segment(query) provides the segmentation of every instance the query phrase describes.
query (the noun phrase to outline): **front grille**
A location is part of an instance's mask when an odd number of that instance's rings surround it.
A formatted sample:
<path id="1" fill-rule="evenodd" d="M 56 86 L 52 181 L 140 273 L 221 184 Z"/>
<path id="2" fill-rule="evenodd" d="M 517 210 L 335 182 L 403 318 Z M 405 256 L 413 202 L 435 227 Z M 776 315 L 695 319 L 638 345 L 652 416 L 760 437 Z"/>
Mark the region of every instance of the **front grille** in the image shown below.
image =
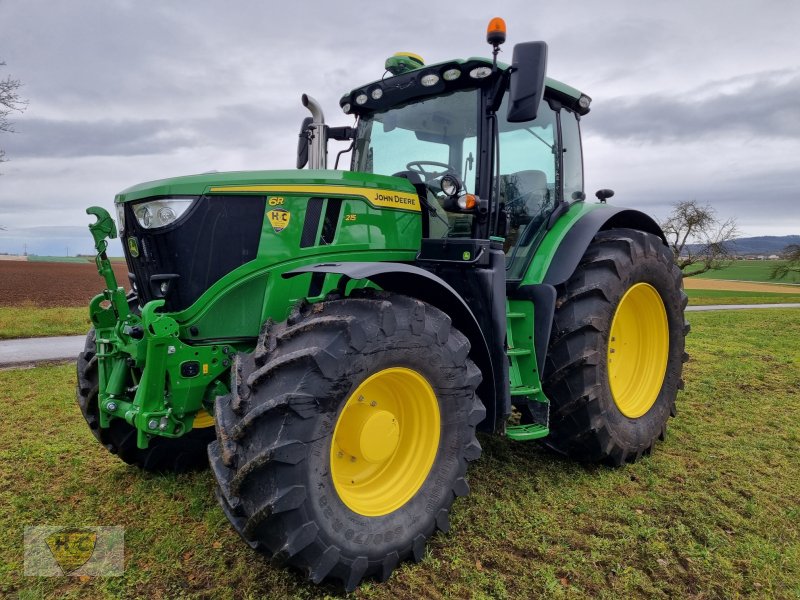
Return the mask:
<path id="1" fill-rule="evenodd" d="M 266 197 L 260 196 L 215 196 L 200 196 L 186 214 L 173 224 L 157 230 L 149 230 L 140 227 L 132 212 L 135 205 L 126 204 L 126 239 L 123 244 L 129 269 L 134 274 L 141 304 L 161 297 L 160 286 L 166 280 L 169 286 L 164 309 L 168 312 L 180 311 L 190 306 L 213 284 L 238 267 L 256 258 L 265 212 Z M 137 238 L 139 257 L 132 257 L 127 241 L 131 235 Z"/>

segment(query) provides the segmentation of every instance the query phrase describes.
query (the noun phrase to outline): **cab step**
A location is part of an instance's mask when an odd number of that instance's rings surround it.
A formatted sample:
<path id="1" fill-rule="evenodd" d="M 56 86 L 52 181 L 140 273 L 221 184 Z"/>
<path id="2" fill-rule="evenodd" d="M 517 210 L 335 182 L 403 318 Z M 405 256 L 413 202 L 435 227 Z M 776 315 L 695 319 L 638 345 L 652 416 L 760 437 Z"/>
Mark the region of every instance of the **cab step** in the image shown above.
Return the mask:
<path id="1" fill-rule="evenodd" d="M 526 356 L 531 355 L 531 350 L 523 348 L 508 348 L 505 353 L 509 356 Z"/>
<path id="2" fill-rule="evenodd" d="M 549 428 L 543 424 L 533 423 L 535 424 L 516 425 L 508 426 L 506 429 L 506 434 L 508 438 L 517 441 L 526 441 L 544 438 L 549 435 Z"/>
<path id="3" fill-rule="evenodd" d="M 513 397 L 522 396 L 533 396 L 540 393 L 542 391 L 536 387 L 512 387 L 509 394 Z"/>

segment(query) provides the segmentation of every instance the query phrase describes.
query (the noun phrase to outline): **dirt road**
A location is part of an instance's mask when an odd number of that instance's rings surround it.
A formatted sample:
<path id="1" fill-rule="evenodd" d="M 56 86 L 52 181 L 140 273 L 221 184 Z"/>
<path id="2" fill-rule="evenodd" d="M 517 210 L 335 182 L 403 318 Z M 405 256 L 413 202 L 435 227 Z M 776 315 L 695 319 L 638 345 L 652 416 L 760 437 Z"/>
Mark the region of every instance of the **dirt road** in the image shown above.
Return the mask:
<path id="1" fill-rule="evenodd" d="M 684 279 L 684 285 L 685 289 L 699 290 L 718 290 L 737 291 L 778 293 L 789 294 L 800 294 L 800 285 L 794 285 L 726 280 L 699 279 L 691 277 Z"/>

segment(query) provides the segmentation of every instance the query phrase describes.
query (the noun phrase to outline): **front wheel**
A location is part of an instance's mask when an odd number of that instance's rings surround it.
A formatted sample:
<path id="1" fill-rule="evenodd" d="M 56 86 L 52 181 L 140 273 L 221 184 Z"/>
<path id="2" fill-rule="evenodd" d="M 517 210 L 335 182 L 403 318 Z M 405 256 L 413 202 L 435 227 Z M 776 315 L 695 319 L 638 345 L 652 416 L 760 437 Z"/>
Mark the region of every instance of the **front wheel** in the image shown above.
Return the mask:
<path id="1" fill-rule="evenodd" d="M 207 446 L 214 438 L 213 421 L 207 413 L 203 421 L 204 427 L 196 427 L 180 438 L 169 438 L 154 436 L 145 450 L 137 447 L 137 430 L 121 418 L 112 419 L 108 428 L 101 428 L 99 418 L 98 391 L 99 382 L 96 349 L 95 329 L 91 329 L 87 335 L 84 351 L 79 354 L 77 362 L 77 376 L 76 399 L 80 409 L 94 437 L 110 452 L 125 462 L 148 471 L 163 473 L 175 473 L 200 470 L 208 467 Z"/>
<path id="2" fill-rule="evenodd" d="M 615 229 L 597 234 L 570 279 L 557 288 L 558 297 L 543 383 L 544 389 L 552 404 L 550 420 L 551 436 L 544 441 L 552 449 L 580 460 L 605 462 L 615 465 L 633 462 L 652 449 L 657 439 L 664 439 L 668 418 L 675 413 L 677 391 L 682 388 L 682 363 L 689 358 L 684 351 L 689 325 L 683 319 L 687 298 L 682 288 L 682 276 L 668 248 L 654 235 L 631 229 Z"/>
<path id="3" fill-rule="evenodd" d="M 427 540 L 437 530 L 448 530 L 448 514 L 455 497 L 467 494 L 466 465 L 481 454 L 474 430 L 486 413 L 475 392 L 482 374 L 468 357 L 469 342 L 437 308 L 407 297 L 377 292 L 363 297 L 329 301 L 304 307 L 280 325 L 266 324 L 254 354 L 236 356 L 231 395 L 217 399 L 215 411 L 218 440 L 208 448 L 222 508 L 238 532 L 250 544 L 304 570 L 316 584 L 328 577 L 340 580 L 349 592 L 365 577 L 388 578 L 396 565 L 410 557 L 421 561 Z"/>

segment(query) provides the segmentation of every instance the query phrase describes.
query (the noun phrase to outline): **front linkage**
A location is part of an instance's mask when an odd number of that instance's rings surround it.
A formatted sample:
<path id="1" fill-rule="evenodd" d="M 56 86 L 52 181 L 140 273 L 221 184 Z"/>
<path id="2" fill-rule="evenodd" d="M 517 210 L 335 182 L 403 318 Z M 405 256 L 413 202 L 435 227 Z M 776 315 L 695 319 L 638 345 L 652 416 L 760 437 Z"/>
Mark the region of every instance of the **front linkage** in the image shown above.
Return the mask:
<path id="1" fill-rule="evenodd" d="M 140 314 L 117 281 L 107 254 L 107 240 L 117 236 L 115 224 L 108 212 L 100 207 L 90 207 L 86 213 L 97 217 L 97 221 L 89 226 L 95 242 L 97 268 L 107 287 L 90 302 L 90 317 L 96 331 L 99 385 L 98 390 L 99 427 L 108 428 L 112 419 L 123 419 L 137 431 L 137 448 L 146 449 L 153 434 L 168 438 L 180 438 L 196 426 L 208 426 L 214 397 L 228 393 L 227 376 L 235 349 L 226 344 L 188 346 L 179 339 L 179 325 L 171 316 L 157 312 L 164 304 L 164 300 L 153 300 L 142 307 Z"/>

